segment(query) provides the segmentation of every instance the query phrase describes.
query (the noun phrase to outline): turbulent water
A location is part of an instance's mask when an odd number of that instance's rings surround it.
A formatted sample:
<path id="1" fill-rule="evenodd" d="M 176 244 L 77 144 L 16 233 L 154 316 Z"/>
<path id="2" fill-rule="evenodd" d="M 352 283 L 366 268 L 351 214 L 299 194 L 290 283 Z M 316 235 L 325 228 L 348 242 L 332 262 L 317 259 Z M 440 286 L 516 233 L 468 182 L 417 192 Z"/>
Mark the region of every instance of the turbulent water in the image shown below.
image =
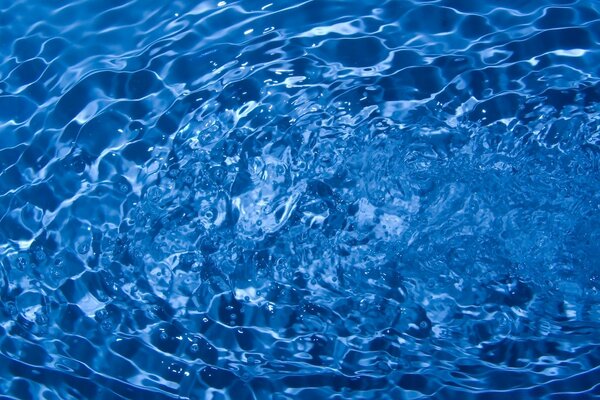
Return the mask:
<path id="1" fill-rule="evenodd" d="M 534 399 L 582 399 L 600 396 L 600 3 L 591 0 L 287 1 L 80 1 L 0 0 L 0 399 L 347 399 Z"/>

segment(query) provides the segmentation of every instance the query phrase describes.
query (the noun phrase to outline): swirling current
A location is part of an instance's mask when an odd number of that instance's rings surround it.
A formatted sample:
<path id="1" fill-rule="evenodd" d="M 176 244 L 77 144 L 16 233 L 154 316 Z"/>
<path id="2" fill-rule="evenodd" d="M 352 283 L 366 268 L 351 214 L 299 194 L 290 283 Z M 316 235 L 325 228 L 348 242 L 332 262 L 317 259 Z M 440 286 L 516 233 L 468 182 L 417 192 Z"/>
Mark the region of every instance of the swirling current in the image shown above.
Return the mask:
<path id="1" fill-rule="evenodd" d="M 593 0 L 395 0 L 78 1 L 0 0 L 0 399 L 535 399 L 583 399 L 600 397 L 600 2 Z"/>

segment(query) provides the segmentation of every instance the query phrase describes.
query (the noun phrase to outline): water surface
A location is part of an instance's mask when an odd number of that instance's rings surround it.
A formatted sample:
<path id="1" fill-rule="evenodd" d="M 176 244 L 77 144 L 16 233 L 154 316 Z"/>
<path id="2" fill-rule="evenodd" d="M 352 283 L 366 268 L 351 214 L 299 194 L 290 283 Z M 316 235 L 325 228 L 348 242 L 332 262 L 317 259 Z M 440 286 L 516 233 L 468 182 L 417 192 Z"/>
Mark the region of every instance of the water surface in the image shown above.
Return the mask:
<path id="1" fill-rule="evenodd" d="M 7 399 L 312 399 L 576 399 L 600 397 L 600 4 L 595 1 L 331 1 L 18 1 L 0 0 L 0 398 Z"/>

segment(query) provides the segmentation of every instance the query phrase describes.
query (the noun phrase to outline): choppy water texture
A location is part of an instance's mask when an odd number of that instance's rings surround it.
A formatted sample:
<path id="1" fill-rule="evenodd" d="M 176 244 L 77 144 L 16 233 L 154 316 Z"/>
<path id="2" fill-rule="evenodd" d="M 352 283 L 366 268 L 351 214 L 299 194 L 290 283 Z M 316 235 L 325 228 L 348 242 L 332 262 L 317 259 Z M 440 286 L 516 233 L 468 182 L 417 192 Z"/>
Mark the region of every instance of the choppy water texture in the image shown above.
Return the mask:
<path id="1" fill-rule="evenodd" d="M 81 1 L 71 2 L 1 0 L 0 23 L 0 395 L 1 399 L 268 399 L 421 399 L 585 399 L 600 395 L 600 6 L 597 1 L 486 0 L 404 1 Z"/>

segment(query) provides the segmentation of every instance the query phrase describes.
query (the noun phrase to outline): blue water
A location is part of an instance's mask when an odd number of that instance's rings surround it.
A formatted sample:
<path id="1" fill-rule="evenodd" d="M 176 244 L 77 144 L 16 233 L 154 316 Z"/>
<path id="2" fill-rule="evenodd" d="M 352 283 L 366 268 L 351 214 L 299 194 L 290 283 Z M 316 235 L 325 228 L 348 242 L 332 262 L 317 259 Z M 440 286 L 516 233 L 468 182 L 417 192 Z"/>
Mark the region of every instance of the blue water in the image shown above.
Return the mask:
<path id="1" fill-rule="evenodd" d="M 591 0 L 287 1 L 79 1 L 0 0 L 0 399 L 490 399 L 586 399 L 600 396 L 600 2 Z"/>

